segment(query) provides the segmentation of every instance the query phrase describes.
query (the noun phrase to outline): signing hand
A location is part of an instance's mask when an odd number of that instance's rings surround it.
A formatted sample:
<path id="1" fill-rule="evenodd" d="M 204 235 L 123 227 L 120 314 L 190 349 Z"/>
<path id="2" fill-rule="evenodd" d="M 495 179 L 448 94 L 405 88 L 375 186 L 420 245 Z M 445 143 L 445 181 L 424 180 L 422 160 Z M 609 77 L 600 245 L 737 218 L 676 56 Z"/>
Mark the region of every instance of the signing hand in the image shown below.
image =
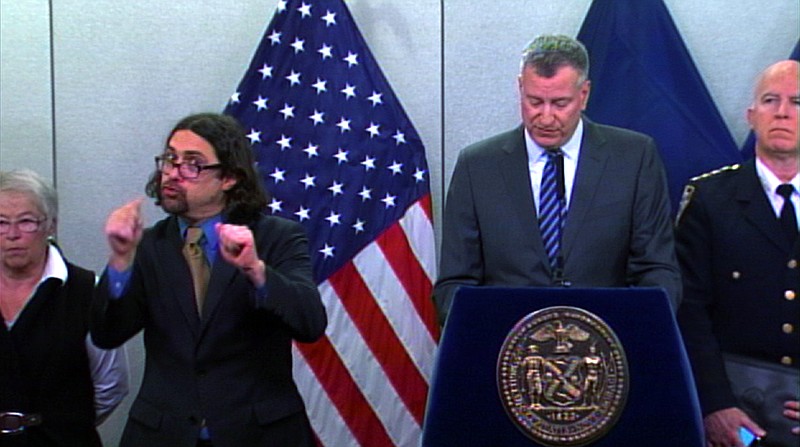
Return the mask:
<path id="1" fill-rule="evenodd" d="M 255 245 L 253 235 L 249 227 L 229 224 L 218 224 L 214 227 L 219 237 L 219 252 L 225 261 L 236 267 L 246 275 L 256 287 L 261 287 L 266 281 L 266 271 L 265 264 L 259 259 Z"/>
<path id="2" fill-rule="evenodd" d="M 111 251 L 109 259 L 109 265 L 120 272 L 128 269 L 132 263 L 135 256 L 136 249 L 142 237 L 144 224 L 142 219 L 141 206 L 144 199 L 140 198 L 130 202 L 115 210 L 108 217 L 105 228 L 105 232 Z"/>

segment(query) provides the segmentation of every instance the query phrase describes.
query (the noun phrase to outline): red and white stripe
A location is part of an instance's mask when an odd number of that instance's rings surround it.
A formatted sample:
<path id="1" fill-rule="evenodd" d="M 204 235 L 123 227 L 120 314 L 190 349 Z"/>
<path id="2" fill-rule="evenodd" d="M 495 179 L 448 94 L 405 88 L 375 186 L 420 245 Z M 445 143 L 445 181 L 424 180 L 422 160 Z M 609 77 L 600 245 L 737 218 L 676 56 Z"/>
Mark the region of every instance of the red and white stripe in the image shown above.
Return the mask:
<path id="1" fill-rule="evenodd" d="M 325 336 L 314 344 L 294 344 L 294 376 L 307 406 L 312 425 L 321 444 L 330 447 L 363 446 L 418 446 L 439 331 L 431 298 L 432 285 L 435 278 L 435 257 L 430 194 L 409 207 L 403 217 L 319 286 L 329 321 Z"/>

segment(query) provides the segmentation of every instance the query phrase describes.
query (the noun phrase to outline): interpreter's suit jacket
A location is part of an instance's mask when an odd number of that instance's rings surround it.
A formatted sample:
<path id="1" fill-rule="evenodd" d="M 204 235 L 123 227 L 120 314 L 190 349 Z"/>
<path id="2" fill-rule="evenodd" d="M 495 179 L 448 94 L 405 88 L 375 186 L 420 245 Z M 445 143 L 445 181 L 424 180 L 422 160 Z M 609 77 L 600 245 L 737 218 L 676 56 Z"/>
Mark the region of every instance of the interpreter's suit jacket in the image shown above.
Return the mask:
<path id="1" fill-rule="evenodd" d="M 291 340 L 313 341 L 323 333 L 326 325 L 326 315 L 312 277 L 306 236 L 301 226 L 288 220 L 265 215 L 251 225 L 259 255 L 267 266 L 267 301 L 264 307 L 255 307 L 255 290 L 248 278 L 218 255 L 212 269 L 202 319 L 197 314 L 189 268 L 181 253 L 183 241 L 175 216 L 164 219 L 146 231 L 138 247 L 128 288 L 119 299 L 110 297 L 108 273 L 104 274 L 96 290 L 91 329 L 96 345 L 104 347 L 118 346 L 143 329 L 146 354 L 145 372 L 140 391 L 131 409 L 121 446 L 195 447 L 203 419 L 211 433 L 215 447 L 297 445 L 298 433 L 277 433 L 269 428 L 279 420 L 292 416 L 305 418 L 304 405 L 292 378 Z"/>
<path id="2" fill-rule="evenodd" d="M 565 279 L 574 287 L 660 286 L 666 289 L 674 308 L 679 300 L 680 276 L 675 257 L 669 202 L 664 170 L 653 140 L 639 133 L 593 123 L 584 117 L 584 134 L 562 240 Z M 434 291 L 434 299 L 442 324 L 457 288 L 464 285 L 529 286 L 552 286 L 552 273 L 540 234 L 530 180 L 524 134 L 521 126 L 466 148 L 460 153 L 448 192 L 443 221 L 443 235 L 439 276 Z"/>
<path id="3" fill-rule="evenodd" d="M 721 356 L 724 352 L 755 358 L 776 364 L 788 363 L 795 369 L 800 363 L 800 286 L 800 241 L 792 245 L 784 237 L 777 217 L 757 176 L 754 159 L 738 167 L 725 169 L 693 180 L 686 195 L 691 197 L 678 219 L 676 230 L 676 249 L 684 277 L 684 299 L 678 311 L 678 320 L 693 369 L 703 415 L 722 409 L 738 406 L 730 387 Z M 794 329 L 785 330 L 787 323 Z"/>

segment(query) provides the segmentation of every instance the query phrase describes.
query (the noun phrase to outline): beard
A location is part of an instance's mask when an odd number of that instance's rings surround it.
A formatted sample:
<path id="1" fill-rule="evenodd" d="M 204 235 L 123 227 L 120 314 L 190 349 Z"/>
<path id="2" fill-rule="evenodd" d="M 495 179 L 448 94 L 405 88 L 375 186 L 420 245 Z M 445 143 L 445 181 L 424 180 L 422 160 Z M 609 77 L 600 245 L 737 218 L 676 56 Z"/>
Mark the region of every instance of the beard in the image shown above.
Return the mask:
<path id="1" fill-rule="evenodd" d="M 160 192 L 160 204 L 163 210 L 168 213 L 178 215 L 184 215 L 189 209 L 185 191 L 181 189 L 173 183 L 168 183 L 163 185 L 162 186 Z"/>
<path id="2" fill-rule="evenodd" d="M 178 215 L 182 215 L 188 212 L 188 205 L 184 197 L 179 197 L 181 198 L 167 199 L 162 198 L 161 202 L 161 206 L 164 211 L 168 213 Z"/>

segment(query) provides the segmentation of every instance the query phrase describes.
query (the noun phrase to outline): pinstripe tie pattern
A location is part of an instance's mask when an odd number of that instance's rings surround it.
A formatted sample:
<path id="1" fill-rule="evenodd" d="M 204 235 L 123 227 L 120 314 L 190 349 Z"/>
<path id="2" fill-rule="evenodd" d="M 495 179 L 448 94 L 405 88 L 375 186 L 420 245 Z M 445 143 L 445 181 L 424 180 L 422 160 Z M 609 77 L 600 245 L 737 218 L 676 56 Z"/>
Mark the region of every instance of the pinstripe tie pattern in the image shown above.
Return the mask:
<path id="1" fill-rule="evenodd" d="M 559 265 L 558 259 L 560 251 L 561 233 L 563 227 L 564 209 L 563 203 L 558 194 L 556 160 L 561 155 L 560 151 L 546 151 L 548 158 L 543 171 L 540 187 L 539 214 L 539 225 L 542 238 L 549 260 L 551 268 L 556 269 Z"/>

